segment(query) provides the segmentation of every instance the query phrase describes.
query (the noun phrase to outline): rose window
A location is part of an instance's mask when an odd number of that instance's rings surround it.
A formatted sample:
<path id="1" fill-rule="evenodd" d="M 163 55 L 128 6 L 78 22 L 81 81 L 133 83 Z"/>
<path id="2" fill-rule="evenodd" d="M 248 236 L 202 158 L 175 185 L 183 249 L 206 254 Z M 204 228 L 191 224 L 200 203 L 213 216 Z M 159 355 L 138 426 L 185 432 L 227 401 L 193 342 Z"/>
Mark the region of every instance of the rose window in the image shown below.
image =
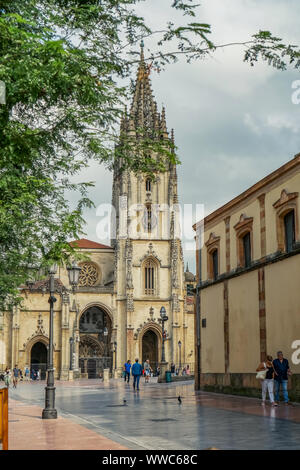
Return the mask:
<path id="1" fill-rule="evenodd" d="M 79 285 L 82 286 L 94 286 L 98 280 L 99 276 L 98 270 L 94 264 L 86 262 L 80 265 L 81 269 L 79 280 Z"/>

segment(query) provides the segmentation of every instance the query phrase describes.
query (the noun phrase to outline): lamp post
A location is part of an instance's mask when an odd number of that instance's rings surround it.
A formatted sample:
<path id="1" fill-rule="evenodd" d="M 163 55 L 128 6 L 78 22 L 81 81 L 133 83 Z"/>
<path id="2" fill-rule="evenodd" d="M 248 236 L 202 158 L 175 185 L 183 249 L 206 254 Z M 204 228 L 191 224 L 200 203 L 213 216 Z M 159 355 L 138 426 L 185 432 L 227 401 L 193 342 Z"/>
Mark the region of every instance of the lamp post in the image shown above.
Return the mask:
<path id="1" fill-rule="evenodd" d="M 49 290 L 50 294 L 49 299 L 50 308 L 49 331 L 49 344 L 47 364 L 47 384 L 45 388 L 45 407 L 42 413 L 42 419 L 57 419 L 57 411 L 55 408 L 55 393 L 54 378 L 53 355 L 53 341 L 54 337 L 53 332 L 54 304 L 57 300 L 55 296 L 55 284 L 54 277 L 57 271 L 57 266 L 53 265 L 49 270 Z M 79 280 L 79 276 L 81 268 L 77 266 L 75 262 L 73 262 L 72 267 L 67 267 L 70 283 L 74 292 Z M 70 365 L 71 367 L 71 360 Z"/>
<path id="2" fill-rule="evenodd" d="M 106 363 L 107 361 L 107 343 L 108 333 L 108 329 L 105 325 L 103 332 L 105 343 L 105 359 L 106 357 L 105 361 Z M 105 362 L 105 367 L 103 364 L 104 368 L 108 367 L 107 366 Z"/>
<path id="3" fill-rule="evenodd" d="M 54 295 L 55 289 L 54 277 L 57 271 L 57 265 L 52 265 L 49 270 L 49 287 L 50 295 L 48 301 L 50 305 L 49 335 L 49 345 L 47 359 L 47 385 L 45 388 L 45 407 L 42 413 L 42 419 L 57 419 L 57 411 L 55 408 L 55 394 L 54 379 L 53 356 L 53 324 L 54 304 L 57 300 Z"/>
<path id="4" fill-rule="evenodd" d="M 70 343 L 70 371 L 73 371 L 73 351 L 74 341 L 73 337 L 70 337 L 69 341 Z"/>
<path id="5" fill-rule="evenodd" d="M 179 353 L 179 368 L 181 368 L 181 348 L 182 344 L 180 340 L 178 341 Z"/>
<path id="6" fill-rule="evenodd" d="M 164 324 L 168 319 L 168 317 L 166 315 L 166 310 L 164 306 L 162 306 L 160 310 L 160 314 L 161 318 L 160 320 L 162 324 L 162 355 L 161 362 L 166 362 L 165 359 L 165 344 L 166 334 L 164 328 Z"/>
<path id="7" fill-rule="evenodd" d="M 115 340 L 114 345 L 115 361 L 115 371 L 117 368 L 117 343 Z"/>

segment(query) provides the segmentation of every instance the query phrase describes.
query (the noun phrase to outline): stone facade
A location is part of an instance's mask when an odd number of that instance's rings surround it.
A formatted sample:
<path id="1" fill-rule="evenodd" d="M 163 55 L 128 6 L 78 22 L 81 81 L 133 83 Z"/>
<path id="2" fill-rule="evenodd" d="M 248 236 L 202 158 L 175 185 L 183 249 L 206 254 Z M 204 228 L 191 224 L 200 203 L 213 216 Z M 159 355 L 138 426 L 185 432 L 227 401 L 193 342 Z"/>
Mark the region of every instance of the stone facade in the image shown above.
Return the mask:
<path id="1" fill-rule="evenodd" d="M 116 160 L 112 192 L 112 201 L 116 211 L 116 224 L 110 247 L 84 239 L 72 242 L 81 253 L 87 255 L 89 259 L 83 262 L 79 287 L 74 294 L 70 288 L 66 268 L 60 267 L 56 277 L 56 301 L 54 309 L 54 364 L 56 378 L 64 379 L 81 376 L 86 377 L 99 376 L 107 366 L 120 377 L 124 362 L 129 359 L 145 360 L 149 354 L 153 368 L 160 362 L 162 345 L 162 328 L 160 320 L 160 308 L 165 307 L 168 319 L 165 325 L 165 349 L 167 362 L 194 364 L 194 319 L 193 296 L 190 288 L 188 296 L 186 290 L 187 284 L 195 286 L 195 278 L 188 272 L 184 274 L 184 268 L 181 241 L 176 235 L 176 217 L 165 209 L 178 203 L 176 165 L 170 164 L 166 172 L 156 174 L 151 181 L 144 175 L 121 170 L 122 161 Z M 18 364 L 22 369 L 36 361 L 36 369 L 45 363 L 49 341 L 49 310 L 47 281 L 38 281 L 22 287 L 23 305 L 11 312 L 3 312 L 0 317 L 1 368 Z M 125 113 L 121 123 L 120 145 L 125 134 L 135 138 L 139 127 L 145 127 L 149 133 L 153 132 L 163 143 L 174 142 L 174 133 L 169 139 L 164 108 L 160 115 L 152 95 L 148 69 L 144 61 L 142 49 L 132 106 L 129 114 Z M 150 230 L 145 215 L 145 208 L 154 223 Z M 133 235 L 129 229 L 136 218 L 138 227 Z M 170 231 L 163 230 L 170 222 Z"/>
<path id="2" fill-rule="evenodd" d="M 196 387 L 233 393 L 259 394 L 260 383 L 255 377 L 258 363 L 266 359 L 266 353 L 275 357 L 278 350 L 282 350 L 290 363 L 290 367 L 294 374 L 289 383 L 292 398 L 300 400 L 300 390 L 299 386 L 300 368 L 299 360 L 300 332 L 299 312 L 300 300 L 299 282 L 300 278 L 300 241 L 299 228 L 300 206 L 299 199 L 300 177 L 300 154 L 293 159 L 205 218 L 204 223 L 203 245 L 197 253 L 197 267 L 199 318 L 200 326 L 196 340 L 200 346 L 200 363 L 201 367 L 197 366 L 198 373 Z"/>

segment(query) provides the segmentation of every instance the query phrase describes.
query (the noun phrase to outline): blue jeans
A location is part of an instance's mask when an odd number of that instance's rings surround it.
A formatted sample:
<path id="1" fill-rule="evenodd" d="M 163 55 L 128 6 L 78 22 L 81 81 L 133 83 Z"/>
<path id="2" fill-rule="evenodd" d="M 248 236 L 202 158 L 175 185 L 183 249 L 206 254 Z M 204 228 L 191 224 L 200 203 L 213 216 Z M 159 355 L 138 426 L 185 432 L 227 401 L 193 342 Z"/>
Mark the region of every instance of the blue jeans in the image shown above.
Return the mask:
<path id="1" fill-rule="evenodd" d="M 280 385 L 282 385 L 282 389 L 284 401 L 285 402 L 287 403 L 289 401 L 287 388 L 288 382 L 287 380 L 282 380 L 282 382 L 280 382 L 276 380 L 274 380 L 275 388 L 275 401 L 279 401 L 280 400 L 279 395 L 280 389 Z"/>
<path id="2" fill-rule="evenodd" d="M 133 376 L 134 380 L 133 385 L 134 389 L 136 385 L 138 390 L 139 390 L 139 387 L 140 375 L 135 375 Z"/>
<path id="3" fill-rule="evenodd" d="M 127 378 L 127 380 L 128 384 L 130 380 L 130 372 L 126 372 L 126 370 L 124 375 L 124 379 L 125 383 Z"/>

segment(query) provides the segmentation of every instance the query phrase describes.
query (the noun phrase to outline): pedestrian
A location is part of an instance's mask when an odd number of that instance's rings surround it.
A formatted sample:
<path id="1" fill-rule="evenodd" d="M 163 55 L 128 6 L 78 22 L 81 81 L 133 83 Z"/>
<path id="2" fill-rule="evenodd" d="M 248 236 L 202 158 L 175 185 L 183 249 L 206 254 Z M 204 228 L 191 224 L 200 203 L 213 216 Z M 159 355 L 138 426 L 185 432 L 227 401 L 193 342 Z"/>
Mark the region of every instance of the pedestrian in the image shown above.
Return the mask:
<path id="1" fill-rule="evenodd" d="M 127 383 L 129 383 L 130 379 L 130 373 L 132 365 L 131 366 L 131 362 L 132 361 L 128 360 L 127 361 L 124 365 L 124 380 L 126 383 L 126 377 L 127 379 Z"/>
<path id="2" fill-rule="evenodd" d="M 156 368 L 156 376 L 158 377 L 160 374 L 160 368 L 158 365 Z"/>
<path id="3" fill-rule="evenodd" d="M 133 383 L 133 387 L 135 390 L 136 386 L 138 391 L 139 389 L 139 384 L 140 378 L 142 374 L 142 367 L 140 363 L 139 365 L 139 360 L 140 359 L 136 358 L 131 370 L 134 379 Z"/>
<path id="4" fill-rule="evenodd" d="M 19 372 L 18 365 L 16 364 L 13 370 L 13 388 L 17 388 L 18 380 L 19 376 Z"/>
<path id="5" fill-rule="evenodd" d="M 277 351 L 277 358 L 273 362 L 274 373 L 275 395 L 275 400 L 278 404 L 280 400 L 279 393 L 280 395 L 280 387 L 282 387 L 283 397 L 285 404 L 288 405 L 289 401 L 288 393 L 287 389 L 288 383 L 288 376 L 293 374 L 292 373 L 289 367 L 289 363 L 287 359 L 283 355 L 283 351 Z"/>
<path id="6" fill-rule="evenodd" d="M 26 366 L 25 369 L 25 381 L 30 381 L 30 371 L 28 366 Z"/>
<path id="7" fill-rule="evenodd" d="M 11 379 L 11 372 L 9 368 L 7 367 L 6 367 L 4 375 L 4 379 L 6 387 L 9 388 L 10 383 Z"/>
<path id="8" fill-rule="evenodd" d="M 186 370 L 186 374 L 189 375 L 190 375 L 191 371 L 190 373 L 190 369 L 189 365 L 187 365 Z"/>
<path id="9" fill-rule="evenodd" d="M 268 389 L 268 391 L 270 402 L 272 406 L 278 406 L 276 402 L 274 400 L 274 375 L 273 360 L 272 356 L 268 355 L 267 354 L 266 362 L 261 362 L 256 370 L 258 372 L 265 372 L 265 376 L 266 377 L 261 380 L 262 386 L 262 405 L 264 405 L 266 400 L 266 394 Z"/>
<path id="10" fill-rule="evenodd" d="M 171 365 L 171 369 L 170 367 L 171 374 L 173 374 L 174 376 L 175 372 L 175 365 L 172 361 Z"/>
<path id="11" fill-rule="evenodd" d="M 144 363 L 144 369 L 145 379 L 145 383 L 149 383 L 149 379 L 151 371 L 152 370 L 150 364 L 149 359 L 147 359 Z"/>

